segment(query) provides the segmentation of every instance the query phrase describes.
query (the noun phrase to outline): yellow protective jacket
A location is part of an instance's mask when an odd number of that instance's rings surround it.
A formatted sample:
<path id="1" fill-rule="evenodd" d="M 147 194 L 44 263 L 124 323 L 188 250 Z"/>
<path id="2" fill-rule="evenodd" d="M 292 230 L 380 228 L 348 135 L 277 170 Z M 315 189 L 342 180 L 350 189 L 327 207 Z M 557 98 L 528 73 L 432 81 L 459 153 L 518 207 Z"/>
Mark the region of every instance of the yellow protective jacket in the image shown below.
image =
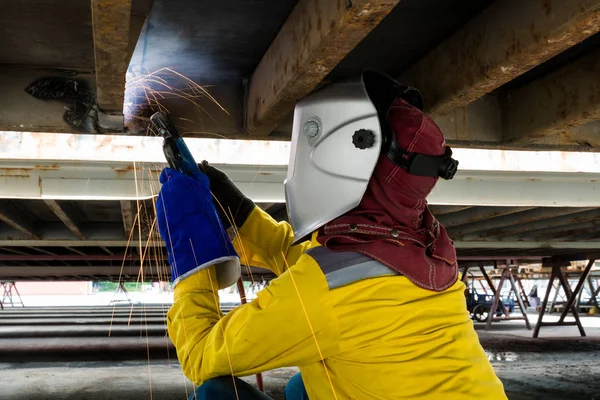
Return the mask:
<path id="1" fill-rule="evenodd" d="M 248 304 L 238 307 L 225 316 L 220 313 L 214 266 L 180 282 L 174 290 L 174 304 L 168 314 L 168 332 L 176 347 L 179 360 L 186 376 L 198 385 L 211 378 L 229 375 L 242 376 L 282 367 L 299 366 L 310 399 L 506 399 L 502 384 L 495 374 L 480 344 L 466 308 L 463 282 L 458 282 L 446 291 L 438 293 L 421 289 L 402 276 L 389 276 L 366 279 L 329 291 L 325 276 L 314 259 L 303 252 L 311 247 L 320 245 L 314 240 L 293 246 L 293 233 L 289 224 L 277 222 L 257 207 L 252 212 L 234 240 L 237 251 L 245 264 L 267 268 L 278 276 Z"/>

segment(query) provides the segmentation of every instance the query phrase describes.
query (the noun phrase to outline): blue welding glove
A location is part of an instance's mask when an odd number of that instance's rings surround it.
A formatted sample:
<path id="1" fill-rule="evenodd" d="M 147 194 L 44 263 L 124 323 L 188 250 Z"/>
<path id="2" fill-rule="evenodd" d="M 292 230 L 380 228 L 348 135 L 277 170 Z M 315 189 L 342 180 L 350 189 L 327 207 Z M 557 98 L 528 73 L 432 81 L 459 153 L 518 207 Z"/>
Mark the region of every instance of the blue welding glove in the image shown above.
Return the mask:
<path id="1" fill-rule="evenodd" d="M 162 185 L 157 201 L 156 209 L 159 231 L 167 246 L 169 262 L 172 268 L 172 277 L 174 286 L 182 280 L 212 265 L 216 266 L 217 279 L 219 288 L 225 288 L 236 282 L 241 272 L 239 258 L 218 216 L 212 201 L 209 179 L 204 173 L 198 173 L 191 177 L 171 168 L 165 168 L 160 175 L 160 181 Z"/>

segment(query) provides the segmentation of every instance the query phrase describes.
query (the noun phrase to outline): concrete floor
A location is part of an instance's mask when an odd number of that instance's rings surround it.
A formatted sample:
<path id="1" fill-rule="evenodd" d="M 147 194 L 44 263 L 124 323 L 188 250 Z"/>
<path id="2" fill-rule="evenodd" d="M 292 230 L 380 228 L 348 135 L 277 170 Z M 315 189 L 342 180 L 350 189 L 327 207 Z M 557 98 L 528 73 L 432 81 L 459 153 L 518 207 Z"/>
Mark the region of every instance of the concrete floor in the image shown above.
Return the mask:
<path id="1" fill-rule="evenodd" d="M 105 362 L 22 364 L 0 364 L 0 399 L 5 400 L 82 400 L 144 399 L 185 400 L 193 389 L 192 385 L 182 374 L 178 364 L 160 360 L 149 364 L 142 361 L 118 363 Z M 600 340 L 592 341 L 565 342 L 561 339 L 543 339 L 534 344 L 528 339 L 517 346 L 510 345 L 510 341 L 497 343 L 488 354 L 497 373 L 505 385 L 505 390 L 510 400 L 555 399 L 600 399 Z M 267 394 L 277 400 L 282 400 L 282 390 L 287 380 L 297 372 L 295 367 L 266 372 L 264 376 Z M 254 383 L 254 377 L 246 377 L 247 382 Z"/>
<path id="2" fill-rule="evenodd" d="M 589 337 L 580 339 L 575 327 L 542 328 L 540 339 L 531 339 L 531 331 L 526 330 L 522 321 L 506 321 L 494 323 L 491 331 L 483 330 L 485 324 L 476 324 L 480 339 L 498 375 L 503 381 L 507 395 L 512 400 L 551 399 L 600 399 L 600 317 L 583 317 L 583 323 Z M 138 399 L 186 399 L 193 389 L 191 383 L 185 379 L 176 361 L 160 360 L 121 362 L 112 361 L 82 362 L 8 363 L 0 364 L 0 400 L 33 399 L 63 400 Z M 265 374 L 266 393 L 277 400 L 282 399 L 282 390 L 286 382 L 297 370 L 293 368 L 270 371 Z M 254 382 L 254 377 L 246 377 L 247 382 Z M 549 320 L 556 318 L 550 315 Z"/>

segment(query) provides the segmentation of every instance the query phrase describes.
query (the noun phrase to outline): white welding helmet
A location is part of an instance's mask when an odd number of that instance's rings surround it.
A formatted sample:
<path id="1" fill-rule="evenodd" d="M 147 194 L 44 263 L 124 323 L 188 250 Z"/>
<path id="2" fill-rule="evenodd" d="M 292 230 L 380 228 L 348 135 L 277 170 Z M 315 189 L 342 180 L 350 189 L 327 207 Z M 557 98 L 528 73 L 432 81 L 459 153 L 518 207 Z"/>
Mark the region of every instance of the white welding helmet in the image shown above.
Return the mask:
<path id="1" fill-rule="evenodd" d="M 290 158 L 285 186 L 285 193 L 289 220 L 293 228 L 296 242 L 336 218 L 358 206 L 364 194 L 381 152 L 386 146 L 388 141 L 386 115 L 391 104 L 399 96 L 422 110 L 422 97 L 416 89 L 402 85 L 385 75 L 367 70 L 355 81 L 333 84 L 310 95 L 297 104 L 294 115 Z"/>

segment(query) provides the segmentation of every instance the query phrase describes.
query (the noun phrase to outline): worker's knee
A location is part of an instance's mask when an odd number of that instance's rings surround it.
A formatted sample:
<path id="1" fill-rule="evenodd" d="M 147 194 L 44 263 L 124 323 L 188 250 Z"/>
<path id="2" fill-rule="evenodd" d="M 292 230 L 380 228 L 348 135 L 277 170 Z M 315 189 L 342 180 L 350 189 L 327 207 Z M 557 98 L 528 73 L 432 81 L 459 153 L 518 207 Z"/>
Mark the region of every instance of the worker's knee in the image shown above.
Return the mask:
<path id="1" fill-rule="evenodd" d="M 195 393 L 190 396 L 188 400 L 212 400 L 216 399 L 223 400 L 270 400 L 270 398 L 252 386 L 238 378 L 233 378 L 230 376 L 224 376 L 215 378 L 205 381 L 202 385 L 198 387 Z"/>
<path id="2" fill-rule="evenodd" d="M 290 379 L 285 387 L 284 392 L 284 396 L 285 400 L 309 400 L 302 378 L 299 372 Z"/>

